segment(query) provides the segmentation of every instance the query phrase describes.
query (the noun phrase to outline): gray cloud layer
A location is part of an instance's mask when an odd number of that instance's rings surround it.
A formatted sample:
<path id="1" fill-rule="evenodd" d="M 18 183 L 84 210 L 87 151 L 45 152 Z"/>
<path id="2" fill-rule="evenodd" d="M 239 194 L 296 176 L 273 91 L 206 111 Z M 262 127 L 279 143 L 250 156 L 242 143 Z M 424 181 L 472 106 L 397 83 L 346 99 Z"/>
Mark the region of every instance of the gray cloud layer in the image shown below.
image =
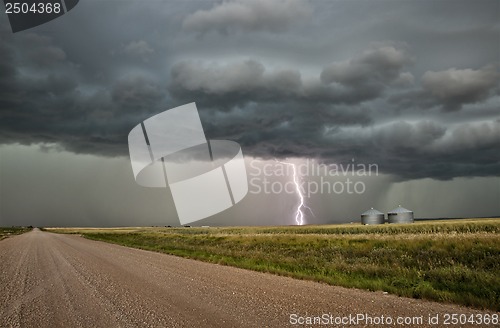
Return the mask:
<path id="1" fill-rule="evenodd" d="M 174 97 L 184 100 L 191 98 L 195 95 L 204 99 L 208 98 L 215 104 L 222 104 L 226 101 L 229 108 L 237 104 L 241 105 L 251 102 L 271 102 L 275 103 L 306 102 L 310 107 L 320 104 L 357 104 L 379 97 L 390 84 L 403 85 L 413 79 L 411 73 L 401 71 L 411 60 L 404 50 L 395 46 L 379 45 L 366 51 L 360 56 L 345 62 L 334 62 L 323 69 L 319 77 L 303 79 L 299 70 L 295 69 L 285 69 L 270 71 L 261 63 L 254 60 L 249 60 L 218 66 L 212 63 L 192 62 L 183 61 L 174 65 L 171 72 L 172 76 L 169 90 Z"/>
<path id="2" fill-rule="evenodd" d="M 238 0 L 236 1 L 227 1 L 214 5 L 210 10 L 200 10 L 187 16 L 183 22 L 183 27 L 187 30 L 202 33 L 213 30 L 223 33 L 233 32 L 238 30 L 247 31 L 265 31 L 278 32 L 286 30 L 289 26 L 303 19 L 311 18 L 312 10 L 305 1 L 297 0 L 276 0 L 272 1 L 260 0 Z"/>
<path id="3" fill-rule="evenodd" d="M 442 71 L 427 71 L 422 78 L 422 85 L 426 92 L 437 100 L 442 102 L 443 107 L 447 110 L 458 110 L 463 104 L 479 102 L 486 99 L 490 96 L 490 92 L 498 85 L 498 80 L 500 76 L 498 73 L 498 68 L 494 65 L 490 65 L 477 70 L 471 69 L 459 69 L 453 68 Z"/>
<path id="4" fill-rule="evenodd" d="M 45 29 L 40 28 L 14 35 L 2 32 L 0 36 L 0 137 L 2 143 L 58 143 L 71 152 L 127 157 L 127 135 L 131 128 L 151 115 L 187 102 L 197 102 L 208 137 L 230 139 L 240 142 L 246 155 L 264 157 L 314 157 L 326 161 L 348 162 L 353 158 L 379 164 L 381 171 L 403 179 L 427 177 L 445 179 L 462 176 L 496 176 L 500 174 L 498 147 L 499 102 L 498 49 L 490 47 L 499 33 L 499 25 L 493 14 L 494 3 L 485 0 L 476 7 L 460 1 L 462 9 L 452 8 L 453 13 L 468 13 L 469 20 L 465 25 L 453 15 L 443 15 L 449 9 L 430 2 L 394 4 L 385 2 L 373 7 L 369 3 L 278 1 L 251 0 L 214 3 L 181 2 L 175 6 L 126 3 L 118 13 L 113 5 L 90 2 L 74 11 L 72 18 L 56 20 Z M 466 40 L 479 46 L 465 57 L 462 52 Z M 357 13 L 370 10 L 375 14 L 361 21 Z M 91 12 L 95 18 L 91 26 L 84 20 Z M 431 22 L 427 27 L 416 23 L 415 19 Z M 385 16 L 383 8 L 391 8 L 393 15 Z M 1 30 L 7 30 L 6 21 L 0 21 Z M 116 12 L 113 23 L 105 17 Z"/>

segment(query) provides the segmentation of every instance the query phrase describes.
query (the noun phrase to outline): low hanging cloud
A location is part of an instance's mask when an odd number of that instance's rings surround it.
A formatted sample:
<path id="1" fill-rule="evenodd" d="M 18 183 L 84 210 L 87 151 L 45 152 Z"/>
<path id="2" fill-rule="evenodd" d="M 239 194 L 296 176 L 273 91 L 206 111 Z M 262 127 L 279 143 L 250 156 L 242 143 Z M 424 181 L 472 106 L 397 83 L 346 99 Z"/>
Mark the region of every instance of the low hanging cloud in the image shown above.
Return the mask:
<path id="1" fill-rule="evenodd" d="M 478 150 L 478 155 L 481 151 L 484 155 L 490 149 L 494 151 L 489 158 L 491 161 L 499 160 L 500 156 L 499 154 L 495 154 L 500 147 L 500 118 L 493 121 L 465 123 L 460 125 L 453 129 L 445 136 L 436 143 L 434 149 L 442 153 L 450 154 L 463 151 Z M 484 158 L 488 158 L 483 155 L 481 156 L 476 156 L 475 159 Z"/>
<path id="2" fill-rule="evenodd" d="M 385 209 L 403 201 L 420 216 L 499 215 L 500 127 L 498 69 L 486 65 L 498 62 L 498 2 L 488 0 L 447 2 L 409 1 L 397 6 L 394 1 L 359 1 L 265 0 L 205 0 L 201 1 L 114 1 L 105 6 L 99 1 L 89 1 L 71 14 L 72 19 L 60 19 L 21 33 L 12 33 L 6 16 L 0 20 L 0 149 L 2 196 L 1 217 L 16 225 L 40 217 L 40 224 L 111 225 L 137 224 L 137 217 L 144 218 L 142 225 L 177 224 L 175 207 L 165 203 L 165 192 L 138 189 L 131 174 L 127 137 L 132 128 L 149 117 L 179 105 L 196 101 L 207 139 L 229 139 L 239 143 L 248 162 L 254 159 L 313 159 L 318 162 L 378 164 L 380 176 L 369 178 L 365 196 L 324 195 L 309 202 L 318 218 L 308 223 L 324 223 L 323 219 L 355 217 L 367 203 Z M 264 195 L 225 217 L 230 221 L 260 205 L 262 224 L 280 223 L 295 195 L 272 197 Z M 222 217 L 206 221 L 210 225 L 221 223 Z"/>
<path id="3" fill-rule="evenodd" d="M 132 57 L 140 58 L 144 61 L 147 61 L 148 57 L 154 53 L 154 49 L 149 45 L 149 43 L 143 40 L 138 40 L 140 41 L 132 41 L 123 47 L 123 52 L 126 54 Z"/>
<path id="4" fill-rule="evenodd" d="M 447 126 L 442 123 L 426 120 L 412 122 L 404 121 L 398 121 L 376 127 L 373 131 L 362 133 L 362 137 L 376 149 L 384 150 L 386 154 L 407 152 L 407 155 L 433 156 L 437 162 L 440 157 L 452 155 L 457 158 L 457 162 L 476 162 L 481 158 L 488 158 L 500 165 L 500 155 L 496 151 L 500 145 L 500 118 L 492 121 L 461 123 L 454 126 Z"/>
<path id="5" fill-rule="evenodd" d="M 280 102 L 291 98 L 296 99 L 304 92 L 300 72 L 292 69 L 270 71 L 266 69 L 262 63 L 254 60 L 247 60 L 224 65 L 218 65 L 204 62 L 184 61 L 175 64 L 171 70 L 171 79 L 168 91 L 176 98 L 184 101 L 195 99 L 206 106 L 218 105 L 219 109 L 229 109 L 236 105 L 243 105 L 249 102 Z"/>
<path id="6" fill-rule="evenodd" d="M 430 95 L 442 104 L 444 111 L 450 111 L 459 110 L 462 105 L 482 101 L 486 99 L 497 84 L 499 76 L 496 65 L 489 65 L 477 70 L 471 69 L 459 69 L 453 68 L 441 71 L 428 71 L 423 74 L 421 81 L 423 89 Z"/>
<path id="7" fill-rule="evenodd" d="M 446 131 L 446 127 L 431 121 L 420 121 L 415 123 L 411 123 L 403 121 L 399 121 L 379 128 L 375 134 L 369 137 L 373 140 L 374 146 L 382 150 L 383 149 L 388 152 L 403 151 L 410 148 L 413 153 L 417 149 L 422 149 L 426 148 L 437 140 L 445 135 Z"/>
<path id="8" fill-rule="evenodd" d="M 413 82 L 413 76 L 408 72 L 401 72 L 401 70 L 412 62 L 412 58 L 403 45 L 389 43 L 376 45 L 365 51 L 360 56 L 341 62 L 335 62 L 325 68 L 321 74 L 321 81 L 326 84 L 335 83 L 339 83 L 353 88 L 362 87 L 368 85 L 380 86 L 396 82 Z"/>
<path id="9" fill-rule="evenodd" d="M 131 41 L 128 37 L 117 43 L 116 52 L 125 56 L 104 56 L 98 61 L 87 62 L 87 58 L 58 39 L 31 33 L 16 37 L 3 35 L 0 50 L 3 60 L 0 64 L 0 137 L 2 143 L 43 144 L 56 144 L 62 149 L 77 153 L 87 153 L 105 156 L 128 156 L 127 135 L 131 128 L 151 115 L 188 102 L 197 101 L 204 129 L 209 139 L 231 139 L 241 144 L 246 156 L 268 158 L 303 157 L 332 162 L 350 162 L 353 157 L 360 162 L 377 163 L 381 172 L 404 178 L 423 178 L 448 179 L 458 176 L 495 176 L 500 172 L 498 152 L 498 120 L 488 124 L 452 124 L 446 120 L 447 113 L 429 111 L 435 116 L 418 123 L 420 106 L 425 99 L 431 107 L 455 101 L 457 96 L 448 90 L 432 95 L 430 86 L 438 86 L 446 82 L 453 86 L 460 85 L 445 74 L 425 75 L 426 90 L 409 72 L 414 60 L 406 45 L 393 42 L 378 43 L 342 61 L 332 57 L 333 63 L 317 68 L 320 73 L 314 74 L 304 70 L 308 65 L 273 67 L 268 65 L 266 56 L 256 55 L 260 60 L 232 60 L 225 58 L 219 62 L 186 60 L 169 63 L 170 71 L 164 69 L 164 62 L 158 67 L 160 52 L 145 41 Z M 471 87 L 479 101 L 496 90 L 489 67 L 477 70 L 464 70 L 468 88 L 461 89 L 465 94 Z M 390 95 L 406 93 L 404 98 L 415 112 L 402 111 L 400 116 L 391 109 L 402 105 L 388 102 Z M 44 54 L 46 62 L 39 62 L 33 53 Z M 418 97 L 408 98 L 407 93 L 416 90 L 420 91 Z M 147 65 L 142 61 L 143 57 L 150 59 Z M 484 94 L 479 91 L 481 87 L 488 91 Z"/>
<path id="10" fill-rule="evenodd" d="M 404 67 L 411 62 L 411 58 L 403 48 L 392 45 L 379 45 L 366 51 L 360 56 L 345 62 L 335 62 L 323 69 L 319 77 L 302 78 L 301 72 L 296 69 L 289 69 L 269 70 L 261 63 L 255 60 L 247 60 L 230 64 L 220 65 L 211 62 L 195 61 L 182 61 L 174 64 L 171 70 L 171 79 L 169 89 L 172 96 L 180 100 L 196 99 L 208 106 L 215 104 L 228 108 L 237 105 L 242 105 L 252 102 L 271 103 L 306 102 L 310 107 L 322 104 L 357 104 L 380 97 L 384 91 L 391 83 L 398 87 L 403 87 L 413 82 L 413 76 L 408 72 L 403 71 Z"/>
<path id="11" fill-rule="evenodd" d="M 17 54 L 19 60 L 25 65 L 29 64 L 33 68 L 37 68 L 53 69 L 66 60 L 67 56 L 64 50 L 58 45 L 54 44 L 52 38 L 33 33 L 28 33 L 16 39 Z"/>
<path id="12" fill-rule="evenodd" d="M 500 146 L 500 118 L 490 122 L 461 123 L 455 126 L 451 126 L 427 120 L 417 121 L 398 121 L 376 126 L 372 129 L 343 129 L 330 137 L 331 144 L 339 146 L 348 150 L 344 157 L 339 157 L 339 149 L 332 153 L 332 157 L 338 160 L 348 161 L 348 154 L 353 155 L 360 160 L 367 159 L 377 164 L 382 172 L 391 172 L 394 176 L 409 179 L 416 179 L 430 177 L 440 180 L 448 180 L 458 176 L 496 176 L 500 170 L 500 155 L 497 150 Z"/>
<path id="13" fill-rule="evenodd" d="M 246 31 L 265 31 L 278 32 L 286 30 L 291 25 L 303 20 L 310 18 L 312 14 L 312 10 L 307 2 L 299 0 L 276 0 L 272 1 L 264 0 L 237 0 L 235 1 L 225 1 L 208 10 L 200 10 L 186 17 L 183 22 L 183 28 L 187 30 L 202 33 L 213 30 L 222 33 L 232 32 L 237 30 Z"/>
<path id="14" fill-rule="evenodd" d="M 306 102 L 311 106 L 327 103 L 358 103 L 363 100 L 375 97 L 377 92 L 373 93 L 371 89 L 348 90 L 335 85 L 324 85 L 317 79 L 303 79 L 299 70 L 291 69 L 269 70 L 260 62 L 253 60 L 247 60 L 230 64 L 220 65 L 207 62 L 193 61 L 184 61 L 176 63 L 171 70 L 171 80 L 168 88 L 171 95 L 180 101 L 187 101 L 194 99 L 203 106 L 227 111 L 236 106 L 243 106 L 249 103 L 256 102 L 261 104 L 268 103 Z"/>
<path id="15" fill-rule="evenodd" d="M 3 60 L 0 64 L 0 143 L 5 144 L 15 143 L 26 144 L 57 144 L 67 150 L 77 153 L 87 153 L 108 156 L 126 155 L 126 145 L 127 135 L 131 128 L 143 119 L 159 111 L 166 94 L 165 87 L 156 79 L 147 74 L 127 74 L 123 77 L 117 77 L 113 83 L 105 86 L 89 84 L 79 66 L 72 62 L 65 48 L 61 47 L 55 40 L 35 33 L 29 33 L 18 37 L 1 35 L 0 54 Z M 48 54 L 43 59 L 33 58 L 32 54 Z"/>
<path id="16" fill-rule="evenodd" d="M 377 117 L 380 106 L 375 104 L 386 103 L 388 96 L 397 89 L 408 95 L 418 89 L 420 99 L 411 99 L 417 104 L 422 104 L 423 99 L 434 106 L 444 101 L 428 95 L 423 87 L 414 85 L 416 79 L 405 69 L 415 61 L 404 44 L 385 42 L 373 46 L 351 59 L 334 62 L 324 68 L 319 76 L 304 78 L 298 69 L 270 69 L 260 62 L 251 60 L 222 64 L 204 61 L 181 61 L 172 66 L 169 90 L 172 97 L 180 101 L 196 99 L 200 106 L 206 131 L 210 138 L 225 138 L 237 141 L 245 147 L 246 154 L 269 159 L 275 157 L 297 157 L 318 158 L 326 162 L 348 162 L 353 158 L 378 164 L 381 171 L 400 177 L 415 179 L 427 177 L 444 180 L 459 176 L 490 176 L 500 173 L 500 159 L 494 144 L 498 121 L 486 126 L 462 124 L 452 126 L 431 120 L 421 120 L 377 122 L 372 118 Z"/>
<path id="17" fill-rule="evenodd" d="M 139 75 L 130 75 L 132 76 L 127 76 L 117 81 L 113 86 L 111 92 L 112 100 L 124 110 L 126 109 L 134 111 L 150 108 L 159 102 L 165 97 L 165 93 L 163 89 L 159 84 L 159 83 L 150 78 Z"/>

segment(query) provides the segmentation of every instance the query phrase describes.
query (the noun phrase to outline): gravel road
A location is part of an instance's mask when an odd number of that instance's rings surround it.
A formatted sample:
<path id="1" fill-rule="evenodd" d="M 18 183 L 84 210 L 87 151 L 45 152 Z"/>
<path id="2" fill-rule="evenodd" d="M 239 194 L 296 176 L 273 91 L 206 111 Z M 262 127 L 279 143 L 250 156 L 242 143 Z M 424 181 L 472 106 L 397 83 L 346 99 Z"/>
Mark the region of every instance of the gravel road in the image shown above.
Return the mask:
<path id="1" fill-rule="evenodd" d="M 444 325 L 445 314 L 474 314 L 476 318 L 497 314 L 491 312 L 479 311 L 457 306 L 397 297 L 379 292 L 371 292 L 349 289 L 206 263 L 84 239 L 75 235 L 62 235 L 36 230 L 0 241 L 0 327 L 270 327 L 307 326 L 293 323 L 307 322 L 309 317 L 328 315 L 328 321 L 334 323 L 344 319 L 344 324 L 331 326 L 372 327 L 375 319 L 386 323 L 391 317 L 393 326 L 402 327 L 395 320 L 423 320 L 404 327 L 463 327 L 467 325 Z M 438 317 L 440 324 L 428 325 L 428 317 Z M 471 325 L 471 327 L 497 327 L 500 325 L 483 325 Z M 368 320 L 367 316 L 371 316 L 372 324 Z M 389 326 L 380 324 L 376 327 Z"/>

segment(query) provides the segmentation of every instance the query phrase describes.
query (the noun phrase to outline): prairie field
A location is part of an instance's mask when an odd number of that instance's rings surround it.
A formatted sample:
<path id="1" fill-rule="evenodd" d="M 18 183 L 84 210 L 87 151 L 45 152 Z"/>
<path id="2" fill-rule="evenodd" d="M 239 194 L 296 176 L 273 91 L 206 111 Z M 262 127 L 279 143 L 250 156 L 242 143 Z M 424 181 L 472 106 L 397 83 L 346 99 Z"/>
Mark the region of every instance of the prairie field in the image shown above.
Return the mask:
<path id="1" fill-rule="evenodd" d="M 0 227 L 0 240 L 1 240 L 10 236 L 13 235 L 21 234 L 31 230 L 33 229 L 30 227 Z"/>
<path id="2" fill-rule="evenodd" d="M 138 227 L 116 228 L 52 228 L 44 230 L 55 232 L 79 234 L 86 238 L 170 254 L 193 259 L 326 283 L 340 286 L 386 292 L 402 296 L 452 303 L 483 309 L 500 311 L 500 219 L 464 219 L 371 226 L 356 224 L 310 226 L 250 227 L 198 227 L 186 228 Z"/>

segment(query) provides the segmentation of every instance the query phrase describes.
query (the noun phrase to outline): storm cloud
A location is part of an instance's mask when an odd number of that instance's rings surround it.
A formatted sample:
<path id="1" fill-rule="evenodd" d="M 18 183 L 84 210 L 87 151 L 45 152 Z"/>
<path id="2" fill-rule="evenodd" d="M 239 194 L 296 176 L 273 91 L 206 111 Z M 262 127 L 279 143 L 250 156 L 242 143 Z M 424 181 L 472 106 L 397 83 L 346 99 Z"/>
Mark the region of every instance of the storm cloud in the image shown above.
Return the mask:
<path id="1" fill-rule="evenodd" d="M 379 19 L 383 5 L 374 8 L 366 3 L 351 4 L 288 0 L 278 1 L 189 2 L 176 7 L 147 4 L 139 9 L 135 3 L 126 3 L 112 24 L 104 16 L 115 9 L 92 2 L 74 12 L 72 20 L 55 20 L 48 30 L 38 28 L 18 34 L 2 33 L 0 74 L 0 137 L 3 144 L 56 144 L 72 152 L 112 157 L 128 155 L 127 136 L 130 129 L 146 118 L 167 109 L 193 101 L 197 103 L 207 137 L 234 140 L 242 144 L 245 155 L 267 159 L 275 157 L 315 158 L 327 162 L 347 162 L 354 157 L 379 164 L 381 171 L 401 179 L 418 178 L 449 179 L 462 176 L 496 176 L 500 174 L 497 137 L 499 92 L 498 65 L 490 59 L 498 57 L 498 49 L 491 48 L 490 36 L 498 36 L 499 24 L 488 12 L 491 2 L 485 1 L 473 9 L 464 2 L 463 10 L 470 14 L 469 23 L 461 25 L 451 16 L 442 17 L 445 7 L 430 10 L 427 2 L 390 7 L 407 21 L 398 21 L 400 29 L 393 29 L 394 20 Z M 69 35 L 67 26 L 84 22 L 83 16 L 98 8 L 95 22 Z M 484 45 L 465 58 L 458 50 L 466 39 Z M 414 25 L 415 14 L 430 22 L 438 16 L 442 23 L 426 27 Z M 364 8 L 372 10 L 375 16 L 367 21 L 356 20 L 356 14 Z M 131 19 L 142 21 L 145 25 L 130 26 Z M 8 28 L 4 20 L 0 26 Z"/>
<path id="2" fill-rule="evenodd" d="M 240 30 L 245 31 L 257 31 L 261 30 L 265 31 L 278 32 L 286 30 L 289 26 L 301 20 L 310 18 L 312 14 L 312 10 L 306 1 L 298 0 L 277 0 L 273 1 L 259 0 L 239 0 L 235 1 L 225 1 L 219 4 L 214 5 L 211 9 L 205 10 L 200 10 L 186 17 L 183 22 L 183 27 L 187 30 L 202 33 L 212 30 L 222 33 L 227 33 Z"/>
<path id="3" fill-rule="evenodd" d="M 131 129 L 150 116 L 187 103 L 196 102 L 207 139 L 236 140 L 242 147 L 250 179 L 255 166 L 285 161 L 337 164 L 361 163 L 377 165 L 380 175 L 362 179 L 367 186 L 365 195 L 321 194 L 306 200 L 317 215 L 306 219 L 308 223 L 350 222 L 371 205 L 385 212 L 400 203 L 416 212 L 416 217 L 482 215 L 499 215 L 500 137 L 500 87 L 498 71 L 500 26 L 497 0 L 427 1 L 301 1 L 297 0 L 171 1 L 87 1 L 80 2 L 71 13 L 36 28 L 12 34 L 6 15 L 0 15 L 0 221 L 1 225 L 27 224 L 56 225 L 178 225 L 169 189 L 145 189 L 135 184 L 128 156 L 127 136 Z M 290 224 L 297 198 L 295 194 L 251 194 L 238 205 L 199 224 Z"/>
<path id="4" fill-rule="evenodd" d="M 399 46 L 389 43 L 386 45 L 382 44 L 366 50 L 360 55 L 350 60 L 339 62 L 334 62 L 323 70 L 321 74 L 321 81 L 327 84 L 335 82 L 348 86 L 357 87 L 370 84 L 390 84 L 400 77 L 401 74 L 409 75 L 409 72 L 400 72 L 404 67 L 412 62 L 412 59 L 403 46 Z"/>
<path id="5" fill-rule="evenodd" d="M 147 42 L 143 40 L 138 40 L 140 41 L 132 41 L 126 45 L 125 45 L 123 50 L 126 54 L 131 56 L 140 58 L 144 61 L 147 61 L 149 56 L 153 54 L 154 50 Z"/>
<path id="6" fill-rule="evenodd" d="M 196 95 L 198 99 L 207 99 L 210 103 L 219 104 L 226 102 L 229 107 L 236 105 L 243 105 L 249 102 L 272 102 L 277 103 L 300 102 L 313 106 L 320 104 L 357 104 L 380 97 L 384 91 L 389 85 L 402 86 L 414 80 L 411 73 L 403 71 L 404 67 L 411 62 L 410 56 L 401 48 L 395 46 L 379 45 L 366 50 L 360 56 L 348 61 L 335 62 L 323 68 L 319 76 L 303 78 L 299 70 L 292 68 L 269 70 L 261 63 L 252 59 L 223 65 L 198 61 L 194 62 L 180 62 L 173 65 L 171 72 L 172 79 L 169 90 L 174 97 L 185 100 Z"/>
<path id="7" fill-rule="evenodd" d="M 463 104 L 479 102 L 483 100 L 487 99 L 494 87 L 498 85 L 498 80 L 500 76 L 496 65 L 489 65 L 477 70 L 471 69 L 459 69 L 453 68 L 442 71 L 427 71 L 422 77 L 422 86 L 427 93 L 441 102 L 445 110 L 459 110 Z"/>

